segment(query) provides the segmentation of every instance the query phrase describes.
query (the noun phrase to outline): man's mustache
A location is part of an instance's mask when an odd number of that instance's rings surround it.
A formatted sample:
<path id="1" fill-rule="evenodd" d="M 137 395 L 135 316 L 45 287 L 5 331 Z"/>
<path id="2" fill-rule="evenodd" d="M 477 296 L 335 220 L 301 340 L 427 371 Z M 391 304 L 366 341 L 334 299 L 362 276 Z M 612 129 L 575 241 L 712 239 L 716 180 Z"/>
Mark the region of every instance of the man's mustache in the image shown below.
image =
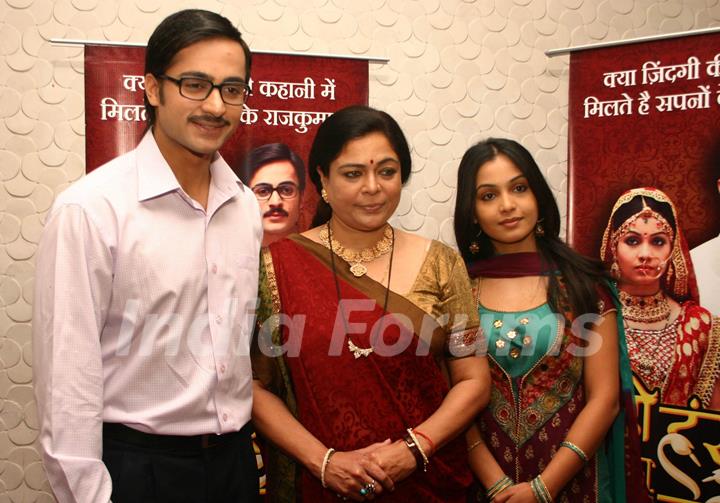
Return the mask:
<path id="1" fill-rule="evenodd" d="M 201 115 L 190 117 L 190 121 L 198 123 L 202 123 L 214 126 L 226 126 L 230 124 L 229 121 L 222 117 L 217 117 L 207 114 Z"/>
<path id="2" fill-rule="evenodd" d="M 280 207 L 276 207 L 269 210 L 262 215 L 266 217 L 277 215 L 284 216 L 289 216 L 289 214 L 287 211 Z"/>

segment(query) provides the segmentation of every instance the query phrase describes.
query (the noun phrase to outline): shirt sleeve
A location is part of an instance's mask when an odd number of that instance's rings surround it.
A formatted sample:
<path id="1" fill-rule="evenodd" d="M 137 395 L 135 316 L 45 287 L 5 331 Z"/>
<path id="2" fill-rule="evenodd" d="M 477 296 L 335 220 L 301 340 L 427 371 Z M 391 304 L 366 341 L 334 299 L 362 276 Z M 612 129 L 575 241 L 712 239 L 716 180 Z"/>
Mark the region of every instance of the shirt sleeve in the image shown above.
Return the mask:
<path id="1" fill-rule="evenodd" d="M 109 502 L 111 493 L 111 479 L 102 459 L 103 373 L 100 337 L 111 295 L 113 262 L 110 248 L 104 244 L 99 230 L 78 205 L 64 205 L 57 208 L 49 215 L 36 255 L 36 273 L 33 308 L 33 358 L 34 388 L 40 423 L 40 441 L 47 477 L 59 502 Z"/>

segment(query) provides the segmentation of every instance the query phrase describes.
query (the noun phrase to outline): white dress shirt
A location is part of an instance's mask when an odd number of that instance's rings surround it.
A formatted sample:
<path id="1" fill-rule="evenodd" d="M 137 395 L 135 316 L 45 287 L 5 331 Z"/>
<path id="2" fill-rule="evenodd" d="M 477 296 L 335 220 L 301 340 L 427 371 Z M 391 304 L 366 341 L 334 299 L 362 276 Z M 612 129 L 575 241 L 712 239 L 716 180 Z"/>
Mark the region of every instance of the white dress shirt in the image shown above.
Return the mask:
<path id="1" fill-rule="evenodd" d="M 37 255 L 33 327 L 33 370 L 41 430 L 40 437 L 48 479 L 59 501 L 108 502 L 111 494 L 111 480 L 102 460 L 102 422 L 119 422 L 141 431 L 160 434 L 191 435 L 237 431 L 251 419 L 252 381 L 249 350 L 257 293 L 258 265 L 262 228 L 258 204 L 253 193 L 242 184 L 218 154 L 212 162 L 207 211 L 184 192 L 158 148 L 151 132 L 147 134 L 137 148 L 92 172 L 60 194 L 48 215 Z"/>

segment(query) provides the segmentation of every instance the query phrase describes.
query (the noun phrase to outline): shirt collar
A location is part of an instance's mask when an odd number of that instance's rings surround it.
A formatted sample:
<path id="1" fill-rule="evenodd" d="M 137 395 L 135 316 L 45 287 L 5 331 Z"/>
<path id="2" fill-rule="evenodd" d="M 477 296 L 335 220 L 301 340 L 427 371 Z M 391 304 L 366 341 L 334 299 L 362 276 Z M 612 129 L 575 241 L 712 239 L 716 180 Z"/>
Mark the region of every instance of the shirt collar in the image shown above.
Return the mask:
<path id="1" fill-rule="evenodd" d="M 229 198 L 240 192 L 245 191 L 245 186 L 227 163 L 219 153 L 216 153 L 210 166 L 211 178 L 211 183 L 219 193 Z"/>
<path id="2" fill-rule="evenodd" d="M 160 151 L 150 128 L 143 137 L 136 150 L 138 181 L 138 201 L 144 201 L 171 192 L 180 190 L 181 188 L 172 170 Z M 222 157 L 216 153 L 210 166 L 211 182 L 216 189 L 228 198 L 245 188 L 242 183 Z"/>

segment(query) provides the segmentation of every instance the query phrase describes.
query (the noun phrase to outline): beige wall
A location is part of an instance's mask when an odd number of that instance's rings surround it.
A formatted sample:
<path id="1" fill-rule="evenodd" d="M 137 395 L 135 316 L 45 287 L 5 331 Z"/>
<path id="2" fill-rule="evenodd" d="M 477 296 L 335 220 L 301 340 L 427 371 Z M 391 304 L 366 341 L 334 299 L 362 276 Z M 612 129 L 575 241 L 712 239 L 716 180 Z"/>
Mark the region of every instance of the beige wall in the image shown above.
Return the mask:
<path id="1" fill-rule="evenodd" d="M 273 0 L 238 0 L 191 2 L 155 0 L 0 0 L 0 289 L 0 502 L 52 501 L 36 445 L 37 420 L 32 393 L 30 330 L 34 255 L 45 215 L 55 194 L 84 173 L 84 137 L 82 49 L 51 46 L 49 38 L 99 39 L 145 42 L 155 25 L 168 13 L 190 6 L 218 11 L 237 23 L 253 49 L 323 52 L 389 57 L 389 64 L 370 66 L 370 104 L 390 112 L 401 123 L 413 147 L 414 174 L 405 190 L 394 223 L 411 231 L 453 243 L 451 215 L 456 168 L 463 151 L 473 142 L 489 135 L 509 136 L 521 141 L 532 151 L 544 169 L 564 213 L 566 184 L 568 57 L 545 58 L 544 50 L 588 43 L 720 26 L 720 0 Z"/>

